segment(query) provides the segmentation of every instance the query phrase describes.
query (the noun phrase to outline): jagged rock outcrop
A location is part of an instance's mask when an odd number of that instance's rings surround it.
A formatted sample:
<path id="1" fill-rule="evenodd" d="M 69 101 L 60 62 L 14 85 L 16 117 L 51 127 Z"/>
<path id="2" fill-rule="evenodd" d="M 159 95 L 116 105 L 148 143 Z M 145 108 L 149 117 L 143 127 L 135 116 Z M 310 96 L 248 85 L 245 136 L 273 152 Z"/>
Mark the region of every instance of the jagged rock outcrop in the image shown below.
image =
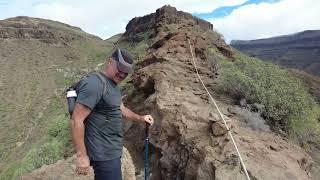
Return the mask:
<path id="1" fill-rule="evenodd" d="M 224 127 L 216 123 L 221 123 L 217 111 L 211 104 L 207 95 L 196 76 L 192 63 L 188 40 L 190 40 L 200 74 L 206 85 L 218 100 L 221 110 L 227 118 L 233 135 L 238 144 L 249 173 L 252 179 L 309 179 L 312 160 L 310 156 L 297 146 L 291 144 L 284 139 L 271 132 L 261 132 L 250 129 L 248 125 L 244 123 L 239 115 L 228 110 L 234 107 L 228 103 L 228 98 L 214 92 L 217 81 L 214 80 L 217 74 L 216 62 L 224 58 L 234 61 L 231 48 L 216 34 L 209 29 L 201 29 L 187 23 L 169 24 L 164 23 L 159 27 L 160 31 L 156 31 L 151 40 L 153 43 L 148 50 L 147 56 L 137 63 L 137 70 L 133 77 L 134 92 L 126 99 L 126 103 L 136 111 L 142 113 L 151 113 L 155 119 L 155 124 L 150 130 L 151 154 L 151 172 L 150 179 L 156 180 L 165 179 L 220 179 L 246 179 L 240 166 L 238 156 Z M 126 142 L 130 150 L 136 152 L 134 158 L 137 163 L 143 152 L 143 126 L 134 124 L 126 128 Z M 135 24 L 152 18 L 156 15 L 152 14 L 130 22 L 130 27 L 139 29 L 143 23 Z M 124 38 L 132 37 L 139 31 L 128 28 Z M 207 52 L 209 48 L 215 49 L 218 55 L 210 59 Z M 153 25 L 147 25 L 152 29 Z M 144 29 L 145 33 L 150 29 Z M 170 31 L 165 30 L 170 27 Z"/>
<path id="2" fill-rule="evenodd" d="M 129 38 L 129 40 L 137 41 L 142 40 L 136 36 L 140 33 L 150 32 L 153 35 L 157 34 L 162 28 L 167 27 L 169 26 L 167 25 L 173 25 L 186 24 L 192 26 L 196 26 L 204 30 L 212 30 L 214 26 L 210 23 L 206 21 L 193 16 L 189 13 L 184 12 L 180 11 L 177 11 L 176 8 L 175 8 L 168 5 L 159 9 L 154 13 L 141 17 L 137 17 L 132 19 L 128 24 L 126 28 L 125 36 Z"/>
<path id="3" fill-rule="evenodd" d="M 126 32 L 122 35 L 122 41 L 140 41 L 148 39 L 152 39 L 153 43 L 151 46 L 152 49 L 157 49 L 161 47 L 165 43 L 170 40 L 171 40 L 177 43 L 170 45 L 174 47 L 177 46 L 175 51 L 182 53 L 189 45 L 184 43 L 180 44 L 185 37 L 196 37 L 197 45 L 195 50 L 195 54 L 203 59 L 206 59 L 207 51 L 205 48 L 213 46 L 215 48 L 223 54 L 228 57 L 232 57 L 233 55 L 231 48 L 226 44 L 221 35 L 213 31 L 213 26 L 211 23 L 193 16 L 191 14 L 176 10 L 176 8 L 169 6 L 165 6 L 155 11 L 157 12 L 145 16 L 132 19 L 128 24 L 126 28 Z M 174 53 L 171 49 L 168 53 Z"/>
<path id="4" fill-rule="evenodd" d="M 287 67 L 300 69 L 315 75 L 320 76 L 320 30 L 309 30 L 305 31 L 291 35 L 282 36 L 270 38 L 262 39 L 247 41 L 241 41 L 239 40 L 231 41 L 231 45 L 239 50 L 248 54 L 255 57 Z"/>

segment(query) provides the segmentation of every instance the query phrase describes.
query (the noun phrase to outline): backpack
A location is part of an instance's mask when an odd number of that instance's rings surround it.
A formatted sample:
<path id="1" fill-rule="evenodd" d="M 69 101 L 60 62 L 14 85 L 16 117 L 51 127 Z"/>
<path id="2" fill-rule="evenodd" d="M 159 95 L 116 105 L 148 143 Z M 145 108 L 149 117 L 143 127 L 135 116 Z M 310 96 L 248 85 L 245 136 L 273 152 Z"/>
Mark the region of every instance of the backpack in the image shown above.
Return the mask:
<path id="1" fill-rule="evenodd" d="M 66 95 L 68 110 L 70 117 L 72 116 L 76 101 L 77 97 L 77 89 L 82 81 L 87 78 L 91 75 L 96 75 L 103 85 L 103 92 L 102 97 L 107 94 L 106 85 L 106 81 L 102 74 L 102 72 L 96 72 L 94 73 L 88 74 L 80 79 L 79 81 L 75 83 L 66 90 Z"/>

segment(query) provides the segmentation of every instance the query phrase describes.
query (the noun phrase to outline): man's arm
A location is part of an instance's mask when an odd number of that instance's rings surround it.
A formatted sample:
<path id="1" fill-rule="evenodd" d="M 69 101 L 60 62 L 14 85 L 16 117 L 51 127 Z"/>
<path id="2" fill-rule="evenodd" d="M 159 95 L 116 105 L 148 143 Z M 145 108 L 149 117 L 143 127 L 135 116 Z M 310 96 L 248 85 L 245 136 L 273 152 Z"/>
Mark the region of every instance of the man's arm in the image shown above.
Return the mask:
<path id="1" fill-rule="evenodd" d="M 121 101 L 121 105 L 120 107 L 122 114 L 126 119 L 138 121 L 145 122 L 151 125 L 152 125 L 154 121 L 151 115 L 139 115 L 135 113 L 126 107 L 125 107 L 123 103 Z"/>
<path id="2" fill-rule="evenodd" d="M 77 162 L 77 172 L 80 174 L 84 174 L 85 176 L 88 172 L 90 163 L 89 164 L 89 159 L 87 155 L 86 148 L 84 142 L 84 132 L 85 128 L 84 125 L 84 121 L 89 114 L 91 113 L 91 109 L 81 104 L 77 103 L 76 104 L 72 115 L 71 122 L 72 139 L 76 150 Z"/>

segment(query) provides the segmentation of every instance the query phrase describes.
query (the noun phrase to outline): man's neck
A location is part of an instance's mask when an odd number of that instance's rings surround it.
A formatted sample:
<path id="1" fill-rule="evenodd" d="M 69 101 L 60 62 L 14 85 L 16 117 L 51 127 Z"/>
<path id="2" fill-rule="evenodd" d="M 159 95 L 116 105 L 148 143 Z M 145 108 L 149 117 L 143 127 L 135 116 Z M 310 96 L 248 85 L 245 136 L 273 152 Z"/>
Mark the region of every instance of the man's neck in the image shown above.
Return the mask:
<path id="1" fill-rule="evenodd" d="M 101 71 L 106 77 L 116 84 L 119 84 L 112 80 L 114 79 L 110 78 L 113 77 L 107 72 L 109 71 Z"/>

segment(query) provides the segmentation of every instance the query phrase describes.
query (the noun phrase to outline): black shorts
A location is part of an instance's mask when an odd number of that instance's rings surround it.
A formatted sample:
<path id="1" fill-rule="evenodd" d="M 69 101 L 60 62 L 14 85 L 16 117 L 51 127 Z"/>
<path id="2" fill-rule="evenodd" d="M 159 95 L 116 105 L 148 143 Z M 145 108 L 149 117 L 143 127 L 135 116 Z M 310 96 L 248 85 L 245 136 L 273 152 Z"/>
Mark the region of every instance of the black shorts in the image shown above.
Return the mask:
<path id="1" fill-rule="evenodd" d="M 121 165 L 121 161 L 120 157 L 115 159 L 104 161 L 91 161 L 91 165 L 93 166 L 95 176 L 95 180 L 122 180 Z"/>

